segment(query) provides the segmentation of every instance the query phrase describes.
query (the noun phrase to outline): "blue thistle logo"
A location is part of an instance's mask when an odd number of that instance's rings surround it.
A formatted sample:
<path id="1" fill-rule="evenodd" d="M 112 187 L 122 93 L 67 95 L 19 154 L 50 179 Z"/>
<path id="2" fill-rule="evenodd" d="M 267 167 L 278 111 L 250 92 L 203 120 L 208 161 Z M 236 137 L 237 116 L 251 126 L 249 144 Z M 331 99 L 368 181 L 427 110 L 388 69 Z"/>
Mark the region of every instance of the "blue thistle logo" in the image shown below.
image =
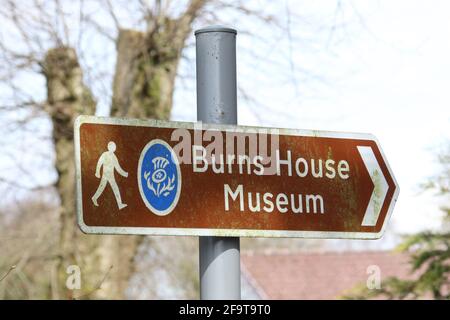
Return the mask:
<path id="1" fill-rule="evenodd" d="M 175 207 L 178 201 L 181 189 L 181 173 L 177 158 L 171 147 L 165 141 L 158 139 L 154 139 L 147 144 L 142 151 L 140 156 L 138 168 L 138 183 L 141 196 L 147 207 L 155 214 L 161 216 L 168 215 Z"/>

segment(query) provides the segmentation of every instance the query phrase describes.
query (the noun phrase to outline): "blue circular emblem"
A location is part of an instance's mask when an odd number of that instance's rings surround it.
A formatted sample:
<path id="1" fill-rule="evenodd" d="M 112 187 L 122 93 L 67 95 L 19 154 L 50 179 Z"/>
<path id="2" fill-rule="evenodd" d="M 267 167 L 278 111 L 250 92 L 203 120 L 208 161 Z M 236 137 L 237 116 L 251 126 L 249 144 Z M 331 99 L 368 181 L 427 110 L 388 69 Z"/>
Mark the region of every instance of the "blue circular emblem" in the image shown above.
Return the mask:
<path id="1" fill-rule="evenodd" d="M 138 166 L 138 180 L 139 190 L 142 198 L 147 207 L 155 214 L 161 216 L 168 215 L 175 207 L 178 201 L 181 190 L 181 174 L 179 164 L 176 155 L 170 146 L 165 141 L 158 139 L 154 139 L 145 146 L 141 153 Z"/>

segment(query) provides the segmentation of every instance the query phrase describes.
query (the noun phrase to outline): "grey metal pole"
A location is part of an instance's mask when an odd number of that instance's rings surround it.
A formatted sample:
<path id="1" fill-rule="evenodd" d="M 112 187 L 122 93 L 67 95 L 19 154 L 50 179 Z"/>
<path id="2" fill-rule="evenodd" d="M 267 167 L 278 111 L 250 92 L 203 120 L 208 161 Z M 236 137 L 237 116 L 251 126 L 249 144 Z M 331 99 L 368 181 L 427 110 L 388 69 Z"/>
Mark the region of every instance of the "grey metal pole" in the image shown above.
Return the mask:
<path id="1" fill-rule="evenodd" d="M 220 26 L 209 26 L 195 31 L 196 39 L 196 66 L 197 88 L 197 120 L 206 123 L 229 124 L 237 124 L 237 96 L 236 73 L 236 30 Z M 210 300 L 221 299 L 232 299 L 236 300 L 241 298 L 240 275 L 240 239 L 235 237 L 199 237 L 200 299 Z"/>

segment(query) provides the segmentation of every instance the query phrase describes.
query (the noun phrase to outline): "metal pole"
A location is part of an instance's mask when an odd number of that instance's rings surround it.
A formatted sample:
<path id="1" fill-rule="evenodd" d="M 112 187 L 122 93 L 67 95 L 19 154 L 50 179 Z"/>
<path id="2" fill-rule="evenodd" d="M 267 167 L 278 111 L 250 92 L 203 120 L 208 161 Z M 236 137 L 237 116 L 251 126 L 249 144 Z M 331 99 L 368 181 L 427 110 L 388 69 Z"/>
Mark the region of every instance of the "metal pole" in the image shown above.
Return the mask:
<path id="1" fill-rule="evenodd" d="M 196 65 L 197 87 L 197 120 L 206 123 L 229 124 L 237 124 L 236 63 L 236 30 L 220 26 L 212 26 L 195 31 L 196 39 Z M 219 299 L 241 299 L 240 274 L 240 239 L 236 237 L 199 237 L 200 299 L 210 300 Z"/>

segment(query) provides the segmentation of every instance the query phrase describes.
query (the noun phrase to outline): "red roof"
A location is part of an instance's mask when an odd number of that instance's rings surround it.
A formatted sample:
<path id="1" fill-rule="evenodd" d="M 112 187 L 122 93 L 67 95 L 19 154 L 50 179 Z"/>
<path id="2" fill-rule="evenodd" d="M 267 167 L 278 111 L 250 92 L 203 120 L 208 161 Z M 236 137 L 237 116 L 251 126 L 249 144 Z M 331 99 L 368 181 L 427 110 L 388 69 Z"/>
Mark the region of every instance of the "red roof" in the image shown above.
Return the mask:
<path id="1" fill-rule="evenodd" d="M 381 280 L 391 276 L 406 278 L 410 277 L 410 268 L 408 264 L 408 256 L 404 254 L 397 254 L 389 252 L 369 252 L 337 252 L 281 254 L 261 254 L 243 253 L 242 258 L 242 271 L 247 280 L 262 299 L 335 299 L 341 297 L 344 293 L 358 285 L 366 283 L 370 274 L 369 266 L 378 266 L 381 273 Z"/>

